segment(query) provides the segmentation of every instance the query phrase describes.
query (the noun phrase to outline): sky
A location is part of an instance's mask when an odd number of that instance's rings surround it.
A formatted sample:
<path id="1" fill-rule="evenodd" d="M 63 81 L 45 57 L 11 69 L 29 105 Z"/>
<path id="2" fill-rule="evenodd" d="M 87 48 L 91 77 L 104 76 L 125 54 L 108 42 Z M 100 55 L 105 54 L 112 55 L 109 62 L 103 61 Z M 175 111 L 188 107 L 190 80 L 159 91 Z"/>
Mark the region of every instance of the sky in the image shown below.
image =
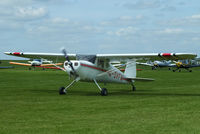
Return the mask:
<path id="1" fill-rule="evenodd" d="M 122 0 L 41 0 L 0 0 L 0 59 L 14 59 L 14 57 L 8 56 L 2 53 L 6 52 L 53 52 L 57 53 L 61 52 L 61 48 L 65 48 L 68 53 L 90 54 L 121 53 L 174 53 L 183 52 L 200 54 L 200 0 Z"/>

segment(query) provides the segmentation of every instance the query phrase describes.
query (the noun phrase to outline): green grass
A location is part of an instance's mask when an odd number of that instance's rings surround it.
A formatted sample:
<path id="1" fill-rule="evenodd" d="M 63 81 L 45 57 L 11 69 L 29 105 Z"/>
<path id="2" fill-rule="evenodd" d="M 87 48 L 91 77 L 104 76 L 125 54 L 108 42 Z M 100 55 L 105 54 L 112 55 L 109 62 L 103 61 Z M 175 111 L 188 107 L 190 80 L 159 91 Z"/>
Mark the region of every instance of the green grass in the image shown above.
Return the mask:
<path id="1" fill-rule="evenodd" d="M 146 67 L 143 71 L 138 71 L 138 76 L 141 77 L 156 78 L 154 82 L 141 83 L 143 82 L 136 82 L 136 91 L 132 93 L 130 85 L 110 84 L 106 85 L 109 95 L 104 97 L 100 96 L 99 91 L 95 84 L 79 82 L 70 88 L 67 95 L 58 96 L 58 88 L 70 83 L 67 75 L 63 71 L 44 70 L 38 69 L 29 71 L 27 68 L 16 67 L 15 69 L 0 69 L 0 134 L 16 134 L 20 133 L 25 134 L 47 134 L 64 133 L 71 134 L 75 133 L 98 134 L 167 134 L 196 134 L 200 133 L 200 81 L 200 68 L 194 68 L 192 73 L 184 71 L 180 72 L 172 72 L 165 69 L 161 69 L 153 71 Z"/>

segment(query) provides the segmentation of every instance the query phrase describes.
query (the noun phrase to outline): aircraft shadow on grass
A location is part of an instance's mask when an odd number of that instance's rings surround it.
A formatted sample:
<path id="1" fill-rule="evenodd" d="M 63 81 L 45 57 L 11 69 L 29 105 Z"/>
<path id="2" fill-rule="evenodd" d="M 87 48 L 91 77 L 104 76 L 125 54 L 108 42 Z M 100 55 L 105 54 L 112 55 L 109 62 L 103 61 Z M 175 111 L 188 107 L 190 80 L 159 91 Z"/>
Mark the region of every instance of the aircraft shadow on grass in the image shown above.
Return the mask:
<path id="1" fill-rule="evenodd" d="M 200 96 L 200 94 L 190 93 L 173 93 L 173 92 L 171 93 L 167 92 L 169 93 L 164 93 L 156 92 L 156 90 L 139 90 L 132 92 L 134 91 L 128 90 L 118 90 L 120 91 L 109 92 L 110 95 L 108 96 L 172 96 L 176 97 L 176 96 L 193 97 Z M 69 92 L 69 96 L 97 96 L 100 95 L 96 92 L 95 91 L 93 92 L 81 90 L 72 90 L 70 91 Z M 53 90 L 41 90 L 37 89 L 35 90 L 31 90 L 31 92 L 38 93 L 49 93 L 47 94 L 56 93 L 57 95 L 57 91 L 52 89 Z"/>
<path id="2" fill-rule="evenodd" d="M 132 92 L 134 91 L 128 90 L 120 90 L 122 91 L 109 92 L 110 96 L 174 96 L 174 97 L 178 96 L 191 97 L 200 96 L 200 94 L 188 93 L 162 93 L 156 92 L 156 90 L 139 90 Z M 74 96 L 74 94 L 77 95 L 82 95 L 86 96 L 84 95 L 91 96 L 98 96 L 98 93 L 92 92 L 76 91 L 71 91 Z"/>
<path id="3" fill-rule="evenodd" d="M 200 96 L 200 94 L 196 94 L 186 93 L 136 93 L 133 95 L 140 96 L 174 96 L 174 97 L 178 96 L 191 97 Z"/>

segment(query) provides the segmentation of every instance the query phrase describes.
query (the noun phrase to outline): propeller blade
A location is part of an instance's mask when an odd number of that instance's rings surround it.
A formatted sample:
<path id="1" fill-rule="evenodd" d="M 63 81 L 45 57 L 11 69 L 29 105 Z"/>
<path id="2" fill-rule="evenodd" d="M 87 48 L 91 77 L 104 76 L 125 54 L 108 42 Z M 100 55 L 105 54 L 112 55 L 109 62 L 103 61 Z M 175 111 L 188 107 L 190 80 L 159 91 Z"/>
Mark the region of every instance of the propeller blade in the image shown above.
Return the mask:
<path id="1" fill-rule="evenodd" d="M 67 61 L 70 62 L 69 58 L 65 49 L 62 50 L 62 51 Z"/>
<path id="2" fill-rule="evenodd" d="M 65 57 L 68 62 L 69 65 L 73 71 L 74 74 L 75 72 L 75 71 L 72 63 L 69 58 L 65 49 L 62 50 L 62 51 Z"/>

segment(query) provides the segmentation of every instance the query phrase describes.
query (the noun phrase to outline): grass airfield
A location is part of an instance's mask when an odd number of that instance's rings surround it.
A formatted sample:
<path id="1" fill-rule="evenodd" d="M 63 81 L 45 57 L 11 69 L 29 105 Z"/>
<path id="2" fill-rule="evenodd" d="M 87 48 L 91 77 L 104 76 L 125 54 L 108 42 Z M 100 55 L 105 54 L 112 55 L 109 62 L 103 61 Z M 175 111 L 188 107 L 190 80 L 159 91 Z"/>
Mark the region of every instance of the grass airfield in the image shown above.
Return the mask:
<path id="1" fill-rule="evenodd" d="M 111 84 L 107 84 L 108 96 L 100 96 L 99 90 L 94 83 L 87 83 L 79 82 L 69 89 L 67 95 L 58 95 L 58 89 L 60 86 L 64 86 L 70 83 L 70 81 L 66 73 L 58 70 L 53 70 L 37 68 L 36 70 L 30 70 L 26 67 L 15 66 L 15 69 L 0 69 L 0 133 L 3 134 L 21 133 L 32 134 L 47 134 L 66 133 L 71 134 L 75 133 L 88 134 L 146 134 L 200 134 L 200 68 L 193 68 L 192 74 L 182 69 L 182 72 L 173 72 L 165 68 L 152 71 L 151 68 L 139 66 L 138 68 L 143 68 L 143 71 L 138 71 L 138 77 L 154 78 L 155 82 L 136 82 L 135 85 L 137 89 L 135 92 L 131 92 L 131 85 Z M 104 84 L 99 84 L 103 87 L 104 87 Z"/>

